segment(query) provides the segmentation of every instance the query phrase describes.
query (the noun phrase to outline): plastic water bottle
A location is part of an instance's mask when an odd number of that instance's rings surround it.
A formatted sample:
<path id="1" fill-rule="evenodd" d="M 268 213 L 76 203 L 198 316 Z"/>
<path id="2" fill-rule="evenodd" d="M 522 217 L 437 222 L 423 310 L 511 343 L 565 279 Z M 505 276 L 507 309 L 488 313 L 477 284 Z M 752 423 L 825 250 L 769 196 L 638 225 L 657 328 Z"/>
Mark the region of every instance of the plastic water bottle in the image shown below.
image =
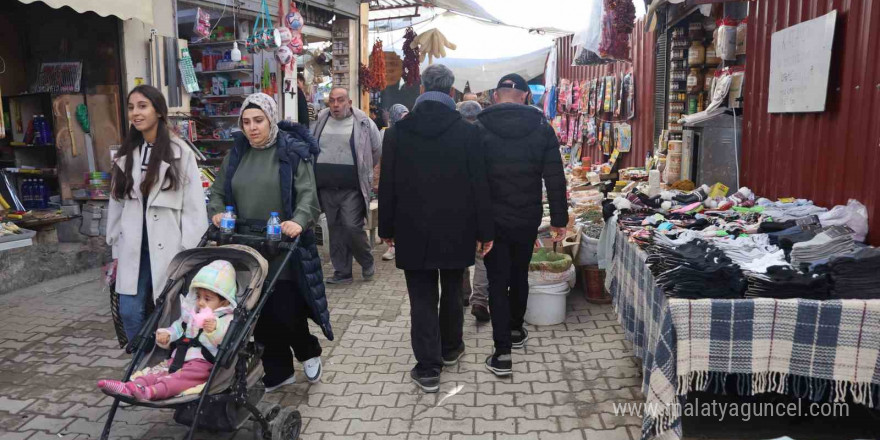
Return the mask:
<path id="1" fill-rule="evenodd" d="M 282 237 L 281 228 L 281 223 L 277 212 L 271 212 L 270 217 L 267 223 L 266 233 L 267 235 L 267 240 L 272 241 L 281 241 Z"/>
<path id="2" fill-rule="evenodd" d="M 46 185 L 44 179 L 40 179 L 40 196 L 41 208 L 46 209 L 50 206 L 48 204 L 49 202 L 49 192 L 48 185 Z"/>
<path id="3" fill-rule="evenodd" d="M 33 141 L 32 141 L 34 145 L 40 145 L 44 144 L 43 135 L 43 131 L 41 128 L 41 124 L 40 120 L 39 115 L 33 115 L 32 125 L 33 129 Z"/>
<path id="4" fill-rule="evenodd" d="M 31 191 L 30 193 L 31 179 L 25 179 L 21 186 L 21 190 L 20 199 L 26 211 L 31 209 Z"/>
<path id="5" fill-rule="evenodd" d="M 233 206 L 226 206 L 226 211 L 223 216 L 221 220 L 220 225 L 221 233 L 228 234 L 233 234 L 235 231 L 235 224 L 236 220 Z"/>
<path id="6" fill-rule="evenodd" d="M 44 115 L 40 115 L 40 123 L 42 143 L 47 145 L 53 143 L 53 138 L 50 127 L 48 121 Z"/>

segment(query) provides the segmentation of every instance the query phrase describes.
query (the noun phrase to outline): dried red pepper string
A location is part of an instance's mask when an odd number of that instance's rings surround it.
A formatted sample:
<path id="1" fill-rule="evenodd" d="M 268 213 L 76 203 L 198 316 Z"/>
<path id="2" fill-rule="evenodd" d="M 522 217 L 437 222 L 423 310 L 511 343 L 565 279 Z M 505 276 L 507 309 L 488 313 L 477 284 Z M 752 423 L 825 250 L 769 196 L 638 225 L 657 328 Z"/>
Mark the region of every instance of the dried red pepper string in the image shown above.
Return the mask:
<path id="1" fill-rule="evenodd" d="M 406 86 L 415 86 L 420 84 L 419 48 L 411 48 L 411 44 L 417 36 L 412 27 L 408 27 L 405 33 L 403 50 L 404 54 L 403 67 L 403 76 Z"/>

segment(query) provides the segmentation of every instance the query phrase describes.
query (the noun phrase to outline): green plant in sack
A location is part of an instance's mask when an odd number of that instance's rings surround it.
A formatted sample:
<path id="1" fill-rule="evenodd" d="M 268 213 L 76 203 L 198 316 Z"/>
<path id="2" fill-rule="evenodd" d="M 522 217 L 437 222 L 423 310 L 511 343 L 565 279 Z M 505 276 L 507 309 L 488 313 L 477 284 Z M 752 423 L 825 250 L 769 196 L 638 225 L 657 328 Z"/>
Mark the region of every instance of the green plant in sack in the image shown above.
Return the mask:
<path id="1" fill-rule="evenodd" d="M 544 271 L 554 273 L 561 273 L 567 271 L 572 265 L 572 259 L 570 255 L 554 252 L 547 248 L 541 248 L 534 252 L 529 267 L 529 271 Z"/>

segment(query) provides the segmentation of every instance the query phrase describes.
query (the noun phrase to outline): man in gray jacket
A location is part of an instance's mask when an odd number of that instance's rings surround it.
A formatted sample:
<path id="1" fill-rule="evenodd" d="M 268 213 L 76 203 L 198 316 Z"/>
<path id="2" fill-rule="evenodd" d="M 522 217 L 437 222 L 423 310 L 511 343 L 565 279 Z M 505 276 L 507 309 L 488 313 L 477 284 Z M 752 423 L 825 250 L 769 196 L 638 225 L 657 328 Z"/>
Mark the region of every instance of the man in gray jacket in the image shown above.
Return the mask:
<path id="1" fill-rule="evenodd" d="M 353 283 L 352 266 L 352 256 L 361 266 L 364 279 L 370 281 L 375 271 L 371 244 L 364 229 L 366 217 L 369 208 L 374 166 L 379 161 L 382 144 L 380 134 L 374 122 L 361 110 L 354 108 L 347 89 L 335 86 L 329 93 L 329 107 L 320 112 L 314 125 L 314 134 L 321 150 L 316 163 L 316 177 L 322 211 L 326 214 L 330 245 L 330 256 L 334 269 L 334 275 L 326 280 L 326 284 L 349 284 Z"/>

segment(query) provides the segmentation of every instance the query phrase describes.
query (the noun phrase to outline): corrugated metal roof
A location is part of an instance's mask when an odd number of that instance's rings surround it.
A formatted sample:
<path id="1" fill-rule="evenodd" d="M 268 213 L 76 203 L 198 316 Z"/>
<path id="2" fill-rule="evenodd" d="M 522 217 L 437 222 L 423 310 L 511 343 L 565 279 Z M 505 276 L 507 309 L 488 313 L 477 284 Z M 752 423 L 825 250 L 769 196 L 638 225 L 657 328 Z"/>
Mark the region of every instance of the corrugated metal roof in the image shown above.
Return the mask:
<path id="1" fill-rule="evenodd" d="M 747 39 L 747 64 L 744 97 L 743 145 L 741 181 L 760 195 L 771 197 L 800 197 L 813 199 L 817 204 L 829 206 L 846 203 L 849 198 L 856 198 L 867 206 L 871 230 L 868 241 L 880 246 L 880 26 L 880 2 L 869 0 L 850 1 L 836 0 L 763 0 L 750 3 Z M 772 32 L 824 15 L 834 9 L 838 10 L 838 20 L 833 49 L 826 110 L 820 113 L 804 114 L 768 114 L 767 109 Z"/>
<path id="2" fill-rule="evenodd" d="M 636 84 L 636 117 L 630 122 L 633 127 L 633 144 L 630 152 L 622 156 L 621 167 L 644 166 L 645 156 L 653 150 L 654 111 L 653 100 L 654 92 L 655 34 L 642 32 L 643 23 L 639 20 L 631 37 L 631 54 L 632 62 L 619 62 L 596 66 L 571 66 L 575 51 L 570 45 L 572 40 L 571 35 L 556 40 L 557 60 L 557 75 L 558 79 L 586 80 L 633 71 Z M 587 150 L 587 154 L 594 159 L 602 156 L 598 146 Z"/>

